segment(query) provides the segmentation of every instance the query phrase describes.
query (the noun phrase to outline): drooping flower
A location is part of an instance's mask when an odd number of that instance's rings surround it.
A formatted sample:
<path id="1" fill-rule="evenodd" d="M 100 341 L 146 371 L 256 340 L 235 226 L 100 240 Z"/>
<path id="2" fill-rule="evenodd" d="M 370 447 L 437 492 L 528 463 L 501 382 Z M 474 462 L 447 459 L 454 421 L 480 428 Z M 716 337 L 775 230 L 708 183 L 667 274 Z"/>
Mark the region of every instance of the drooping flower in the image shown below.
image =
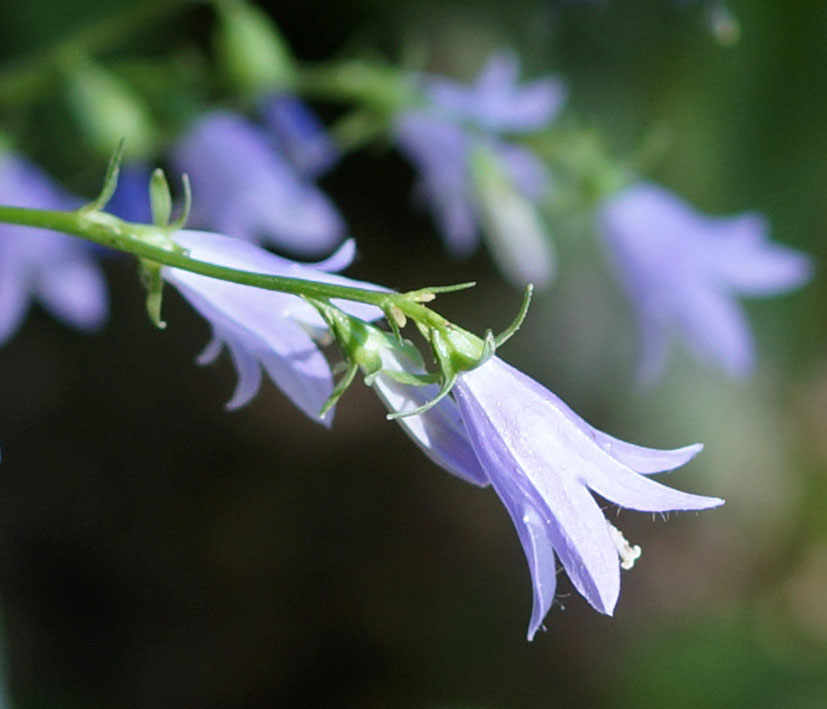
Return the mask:
<path id="1" fill-rule="evenodd" d="M 302 177 L 277 149 L 264 129 L 240 115 L 225 111 L 215 111 L 201 117 L 172 151 L 175 168 L 190 175 L 194 196 L 190 224 L 252 241 L 266 241 L 303 257 L 329 252 L 343 238 L 344 224 L 337 210 L 325 195 L 308 179 Z"/>
<path id="2" fill-rule="evenodd" d="M 532 577 L 534 600 L 527 638 L 532 639 L 550 608 L 556 591 L 557 557 L 577 590 L 600 612 L 612 615 L 618 596 L 621 566 L 629 567 L 640 550 L 629 546 L 619 532 L 607 521 L 592 493 L 623 507 L 641 511 L 700 510 L 722 504 L 723 500 L 680 492 L 649 479 L 646 474 L 667 471 L 684 464 L 701 449 L 700 444 L 667 451 L 644 448 L 618 440 L 591 427 L 551 392 L 495 356 L 477 368 L 460 374 L 453 391 L 471 448 L 512 518 L 525 553 Z"/>
<path id="3" fill-rule="evenodd" d="M 749 324 L 736 296 L 762 297 L 782 293 L 802 285 L 812 274 L 812 261 L 801 252 L 769 241 L 767 223 L 761 215 L 750 213 L 729 217 L 710 217 L 699 213 L 672 193 L 656 185 L 643 183 L 631 186 L 615 196 L 604 205 L 601 216 L 602 230 L 612 262 L 634 308 L 639 325 L 641 345 L 639 377 L 643 383 L 650 383 L 662 373 L 668 352 L 672 330 L 679 333 L 697 358 L 713 362 L 732 375 L 745 375 L 753 367 L 754 353 Z"/>
<path id="4" fill-rule="evenodd" d="M 512 221 L 504 212 L 513 212 L 518 201 L 520 214 L 537 209 L 534 203 L 543 197 L 549 185 L 549 175 L 543 163 L 528 149 L 505 140 L 502 136 L 540 130 L 552 120 L 561 108 L 565 93 L 561 83 L 553 78 L 544 78 L 522 87 L 518 86 L 519 64 L 515 55 L 502 52 L 493 56 L 475 83 L 469 87 L 441 77 L 426 76 L 422 80 L 423 106 L 403 112 L 396 119 L 394 129 L 395 139 L 400 149 L 413 163 L 420 175 L 416 194 L 428 204 L 451 252 L 459 257 L 471 254 L 478 244 L 480 226 L 506 276 L 520 286 L 532 280 L 541 287 L 552 279 L 554 266 L 551 243 L 547 235 L 537 228 L 525 229 L 526 219 L 521 219 L 521 227 L 507 228 Z M 509 253 L 527 250 L 538 255 L 527 270 L 525 261 L 510 257 Z M 492 172 L 497 177 L 497 190 L 490 190 Z M 485 161 L 474 161 L 474 156 L 483 153 Z"/>
<path id="5" fill-rule="evenodd" d="M 15 332 L 25 316 L 32 301 L 36 300 L 55 316 L 69 325 L 84 330 L 92 330 L 103 324 L 109 311 L 106 284 L 89 245 L 71 237 L 46 230 L 5 224 L 0 226 L 0 344 L 5 343 Z M 18 156 L 7 153 L 0 156 L 0 203 L 15 206 L 62 210 L 77 208 L 81 201 L 60 189 L 38 167 Z"/>
<path id="6" fill-rule="evenodd" d="M 209 323 L 212 329 L 212 340 L 197 361 L 204 364 L 213 361 L 225 345 L 229 351 L 239 377 L 236 389 L 227 407 L 233 409 L 246 404 L 260 388 L 262 367 L 288 398 L 310 417 L 319 421 L 319 412 L 332 391 L 333 383 L 329 365 L 317 344 L 317 339 L 325 330 L 325 324 L 314 308 L 296 296 L 210 278 L 179 269 L 164 267 L 163 278 L 178 290 Z M 312 266 L 302 265 L 275 255 L 249 242 L 211 233 L 185 230 L 174 234 L 174 241 L 188 250 L 191 258 L 246 271 L 377 289 L 374 285 L 348 279 L 330 272 L 345 268 L 353 258 L 355 248 L 352 241 L 348 241 L 328 259 Z M 343 310 L 366 321 L 381 317 L 381 311 L 375 307 L 352 302 L 334 301 Z M 332 415 L 322 421 L 329 426 Z"/>

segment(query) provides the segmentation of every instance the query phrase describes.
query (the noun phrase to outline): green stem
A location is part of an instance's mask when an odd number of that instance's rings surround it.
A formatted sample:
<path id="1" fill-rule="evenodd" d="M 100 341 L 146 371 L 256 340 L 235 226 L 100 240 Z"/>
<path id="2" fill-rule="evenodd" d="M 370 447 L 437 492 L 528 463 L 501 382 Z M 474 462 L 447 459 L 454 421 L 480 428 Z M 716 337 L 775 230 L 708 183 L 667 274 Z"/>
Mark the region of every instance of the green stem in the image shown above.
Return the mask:
<path id="1" fill-rule="evenodd" d="M 106 213 L 83 208 L 70 212 L 43 210 L 0 205 L 0 222 L 52 230 L 76 236 L 154 262 L 209 277 L 264 289 L 319 299 L 339 298 L 374 305 L 387 312 L 395 307 L 409 317 L 431 327 L 442 328 L 448 325 L 448 321 L 436 312 L 417 302 L 418 292 L 410 294 L 378 291 L 236 269 L 190 258 L 185 251 L 171 247 L 168 230 L 154 226 L 129 223 Z"/>
<path id="2" fill-rule="evenodd" d="M 133 4 L 122 10 L 78 30 L 70 36 L 0 72 L 0 107 L 6 107 L 36 98 L 40 92 L 59 76 L 60 58 L 70 53 L 96 54 L 117 46 L 126 38 L 134 35 L 185 4 L 190 4 L 196 0 L 136 0 Z"/>

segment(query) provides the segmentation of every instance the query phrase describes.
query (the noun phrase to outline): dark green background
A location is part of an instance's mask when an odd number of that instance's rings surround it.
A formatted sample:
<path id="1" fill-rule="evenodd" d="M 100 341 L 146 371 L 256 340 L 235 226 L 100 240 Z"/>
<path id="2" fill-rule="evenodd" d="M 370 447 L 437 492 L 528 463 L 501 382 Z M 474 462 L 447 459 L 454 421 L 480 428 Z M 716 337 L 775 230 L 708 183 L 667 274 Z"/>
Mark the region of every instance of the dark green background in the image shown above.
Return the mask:
<path id="1" fill-rule="evenodd" d="M 173 293 L 165 301 L 166 332 L 147 323 L 133 262 L 113 256 L 105 262 L 112 292 L 112 316 L 105 330 L 88 337 L 61 327 L 36 307 L 15 340 L 0 350 L 0 581 L 9 683 L 16 703 L 29 707 L 285 706 L 454 707 L 823 706 L 827 692 L 827 373 L 824 277 L 796 294 L 748 305 L 758 344 L 759 369 L 751 380 L 734 383 L 678 354 L 662 384 L 643 394 L 633 386 L 634 325 L 594 243 L 562 225 L 555 235 L 565 259 L 557 287 L 536 301 L 525 326 L 503 355 L 557 392 L 594 425 L 642 444 L 673 447 L 701 439 L 705 453 L 670 479 L 677 487 L 728 498 L 723 509 L 662 519 L 625 511 L 616 522 L 645 553 L 633 571 L 626 572 L 615 619 L 598 616 L 560 576 L 561 599 L 533 644 L 524 641 L 531 600 L 529 578 L 517 537 L 497 497 L 448 477 L 417 452 L 366 388 L 357 385 L 342 401 L 331 432 L 302 417 L 268 382 L 254 402 L 236 413 L 222 411 L 235 379 L 228 361 L 202 370 L 191 362 L 208 338 L 207 326 Z M 492 48 L 514 46 L 523 57 L 527 76 L 559 72 L 571 87 L 566 120 L 600 134 L 609 153 L 628 157 L 654 132 L 669 137 L 649 174 L 709 213 L 761 210 L 769 217 L 774 237 L 824 260 L 827 228 L 827 8 L 823 2 L 734 2 L 743 33 L 735 47 L 721 47 L 708 32 L 701 3 L 351 2 L 268 4 L 302 61 L 377 50 L 394 59 L 424 48 L 432 69 L 471 78 Z M 478 289 L 440 299 L 442 312 L 475 331 L 504 326 L 520 298 L 500 280 L 484 252 L 460 264 L 448 261 L 428 219 L 410 204 L 411 171 L 394 152 L 378 148 L 350 156 L 322 183 L 343 211 L 362 253 L 351 274 L 400 288 L 475 279 Z M 187 115 L 219 92 L 207 87 L 209 11 L 195 7 L 97 57 L 106 65 L 155 88 L 173 138 L 173 117 Z M 93 194 L 105 160 L 86 152 L 57 88 L 26 108 L 0 107 L 0 127 L 69 187 Z M 119 3 L 11 0 L 0 5 L 0 58 L 8 65 L 116 9 Z M 181 61 L 182 90 L 169 92 L 169 55 Z"/>

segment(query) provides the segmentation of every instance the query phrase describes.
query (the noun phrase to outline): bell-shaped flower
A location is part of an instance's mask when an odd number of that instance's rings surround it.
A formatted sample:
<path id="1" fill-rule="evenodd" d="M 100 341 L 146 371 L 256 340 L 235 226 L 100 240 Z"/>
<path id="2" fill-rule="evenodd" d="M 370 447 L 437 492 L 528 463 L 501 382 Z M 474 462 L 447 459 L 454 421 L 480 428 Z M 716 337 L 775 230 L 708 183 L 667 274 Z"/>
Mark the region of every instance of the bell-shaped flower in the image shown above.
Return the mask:
<path id="1" fill-rule="evenodd" d="M 171 152 L 175 169 L 189 174 L 194 194 L 190 224 L 252 241 L 266 241 L 303 257 L 329 252 L 341 240 L 344 233 L 344 222 L 331 201 L 309 180 L 301 176 L 275 146 L 266 130 L 238 114 L 224 111 L 216 111 L 202 116 Z"/>
<path id="2" fill-rule="evenodd" d="M 225 345 L 229 351 L 239 377 L 237 387 L 226 407 L 236 408 L 246 404 L 261 387 L 262 368 L 295 405 L 315 420 L 333 389 L 333 381 L 328 363 L 316 342 L 326 331 L 326 325 L 314 308 L 296 296 L 206 277 L 179 269 L 164 267 L 163 275 L 209 323 L 212 329 L 212 340 L 198 360 L 202 364 L 213 361 Z M 188 250 L 191 258 L 246 271 L 376 289 L 374 285 L 348 279 L 330 272 L 343 269 L 351 262 L 355 249 L 352 241 L 348 241 L 331 257 L 310 267 L 277 256 L 250 242 L 210 233 L 185 230 L 173 234 L 175 242 Z M 375 307 L 347 301 L 334 301 L 343 310 L 366 321 L 381 317 L 381 311 Z M 328 415 L 323 422 L 328 425 L 332 417 Z"/>
<path id="3" fill-rule="evenodd" d="M 754 353 L 749 324 L 736 296 L 758 297 L 779 294 L 800 286 L 810 278 L 813 270 L 810 258 L 799 251 L 769 241 L 766 220 L 755 212 L 729 217 L 710 217 L 699 213 L 672 193 L 656 185 L 643 183 L 626 188 L 603 205 L 601 217 L 603 235 L 616 272 L 634 308 L 640 329 L 641 349 L 639 377 L 643 383 L 651 383 L 662 373 L 668 352 L 672 331 L 678 332 L 696 357 L 715 363 L 731 375 L 745 375 L 753 367 Z"/>
<path id="4" fill-rule="evenodd" d="M 595 609 L 611 616 L 618 598 L 621 566 L 627 569 L 639 554 L 606 519 L 592 492 L 622 507 L 642 511 L 698 510 L 721 505 L 723 500 L 684 493 L 655 482 L 646 474 L 667 471 L 684 464 L 700 450 L 700 444 L 667 451 L 650 449 L 623 442 L 592 428 L 550 391 L 495 356 L 477 368 L 459 375 L 453 392 L 463 420 L 468 441 L 516 527 L 532 575 L 534 599 L 527 638 L 532 639 L 554 600 L 558 558 L 573 584 Z"/>
<path id="5" fill-rule="evenodd" d="M 542 285 L 550 281 L 553 270 L 553 258 L 544 259 L 548 268 L 533 267 L 530 271 L 514 270 L 521 262 L 519 258 L 502 257 L 510 251 L 519 251 L 524 244 L 526 230 L 520 228 L 490 231 L 491 221 L 485 215 L 506 210 L 490 192 L 479 188 L 486 183 L 475 175 L 473 156 L 482 150 L 492 155 L 488 165 L 494 165 L 507 181 L 507 193 L 524 204 L 520 211 L 537 210 L 535 203 L 545 196 L 550 180 L 545 166 L 529 149 L 505 140 L 503 136 L 540 130 L 552 121 L 562 106 L 565 93 L 561 83 L 552 78 L 544 78 L 521 88 L 518 84 L 519 65 L 514 54 L 503 53 L 494 55 L 476 83 L 469 87 L 443 78 L 428 76 L 421 79 L 424 105 L 401 113 L 395 120 L 394 133 L 398 147 L 414 165 L 419 175 L 416 193 L 430 208 L 450 252 L 459 257 L 470 255 L 478 245 L 480 226 L 492 242 L 492 252 L 507 277 L 520 286 L 533 279 Z M 534 252 L 544 246 L 551 249 L 548 234 L 542 233 L 544 244 L 531 245 Z"/>
<path id="6" fill-rule="evenodd" d="M 105 281 L 93 255 L 93 247 L 72 237 L 46 230 L 3 224 L 0 228 L 0 344 L 4 343 L 13 335 L 25 316 L 32 301 L 36 300 L 59 319 L 72 326 L 84 330 L 91 330 L 103 324 L 108 314 L 108 299 Z M 11 153 L 0 155 L 0 204 L 46 209 L 69 210 L 78 207 L 82 201 L 61 190 L 35 165 Z"/>

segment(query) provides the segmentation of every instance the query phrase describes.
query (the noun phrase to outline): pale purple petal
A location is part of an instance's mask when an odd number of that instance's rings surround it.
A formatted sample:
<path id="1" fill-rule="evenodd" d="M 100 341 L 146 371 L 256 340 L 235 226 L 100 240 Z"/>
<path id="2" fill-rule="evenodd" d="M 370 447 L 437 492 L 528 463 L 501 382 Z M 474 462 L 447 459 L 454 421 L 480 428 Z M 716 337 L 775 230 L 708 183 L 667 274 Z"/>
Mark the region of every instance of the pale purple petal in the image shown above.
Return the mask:
<path id="1" fill-rule="evenodd" d="M 354 240 L 346 240 L 332 255 L 317 263 L 303 264 L 278 256 L 244 240 L 206 232 L 184 230 L 175 233 L 173 239 L 181 246 L 189 250 L 189 255 L 194 259 L 218 264 L 244 271 L 303 279 L 380 291 L 387 289 L 368 282 L 350 279 L 328 271 L 347 268 L 356 252 Z M 287 296 L 282 308 L 294 319 L 312 328 L 326 328 L 316 309 L 297 296 Z M 378 307 L 334 298 L 333 303 L 349 314 L 364 320 L 375 320 L 383 317 L 382 311 Z"/>
<path id="2" fill-rule="evenodd" d="M 676 196 L 661 187 L 644 183 L 631 186 L 604 204 L 601 216 L 604 236 L 618 276 L 634 307 L 640 324 L 642 341 L 641 375 L 650 382 L 660 373 L 667 349 L 667 338 L 672 329 L 683 336 L 691 350 L 703 359 L 711 360 L 732 375 L 744 375 L 752 369 L 754 357 L 750 331 L 744 314 L 734 297 L 738 295 L 772 295 L 799 286 L 811 276 L 813 268 L 810 258 L 790 248 L 770 243 L 765 220 L 758 215 L 748 214 L 730 218 L 715 218 L 701 215 Z"/>
<path id="3" fill-rule="evenodd" d="M 234 336 L 229 328 L 216 331 L 221 332 L 221 340 L 227 343 L 231 358 L 238 375 L 238 382 L 232 395 L 225 405 L 227 410 L 234 410 L 247 404 L 259 391 L 262 379 L 262 372 L 258 360 L 247 350 L 240 337 Z M 300 406 L 311 419 L 319 411 L 320 407 L 312 409 L 304 402 L 300 402 Z M 216 318 L 215 311 L 209 317 L 213 322 Z M 211 312 L 208 310 L 202 310 L 203 315 Z M 194 303 L 191 296 L 190 300 Z"/>
<path id="4" fill-rule="evenodd" d="M 673 317 L 675 325 L 685 334 L 688 346 L 702 359 L 707 359 L 719 365 L 732 376 L 744 376 L 752 370 L 754 363 L 754 349 L 751 335 L 745 314 L 738 303 L 724 294 L 708 288 L 699 287 L 682 291 L 680 299 L 676 300 Z"/>
<path id="5" fill-rule="evenodd" d="M 304 102 L 294 96 L 283 94 L 269 97 L 262 105 L 262 113 L 266 123 L 276 138 L 278 145 L 299 173 L 307 178 L 315 178 L 329 171 L 340 157 L 340 152 L 316 115 Z"/>
<path id="6" fill-rule="evenodd" d="M 496 148 L 499 158 L 502 162 L 507 174 L 517 187 L 529 198 L 533 200 L 539 200 L 545 195 L 550 183 L 550 175 L 543 162 L 530 151 L 520 146 L 498 142 Z"/>
<path id="7" fill-rule="evenodd" d="M 228 347 L 239 376 L 238 386 L 227 407 L 235 408 L 248 402 L 260 387 L 262 367 L 277 386 L 307 415 L 318 421 L 318 413 L 333 390 L 333 381 L 327 361 L 312 337 L 312 332 L 325 326 L 314 309 L 297 296 L 210 278 L 179 269 L 164 267 L 163 276 L 209 321 L 214 337 L 198 360 L 202 362 L 214 360 L 222 344 Z M 377 289 L 373 285 L 350 280 L 281 258 L 249 242 L 204 232 L 180 231 L 173 236 L 176 242 L 188 250 L 191 258 L 252 272 Z M 381 316 L 380 309 L 344 301 L 344 309 L 377 317 Z M 342 257 L 335 255 L 323 265 L 328 266 L 343 262 Z M 353 245 L 345 245 L 344 256 L 353 254 Z M 331 411 L 323 422 L 329 425 L 332 415 Z"/>
<path id="8" fill-rule="evenodd" d="M 108 308 L 105 282 L 93 256 L 94 250 L 90 245 L 72 237 L 45 230 L 11 225 L 0 225 L 0 345 L 12 336 L 24 317 L 31 302 L 37 299 L 54 315 L 68 324 L 86 330 L 100 326 L 106 318 Z M 81 200 L 63 191 L 33 164 L 12 154 L 0 155 L 0 202 L 16 206 L 61 210 L 69 210 L 80 206 Z"/>
<path id="9" fill-rule="evenodd" d="M 295 297 L 208 278 L 175 269 L 165 269 L 165 279 L 176 287 L 210 324 L 213 329 L 213 337 L 227 345 L 238 373 L 239 380 L 235 392 L 226 407 L 233 409 L 245 405 L 259 390 L 261 379 L 260 366 L 264 365 L 275 384 L 281 388 L 291 401 L 311 418 L 317 421 L 319 412 L 332 390 L 333 382 L 328 363 L 312 339 L 300 325 L 283 317 L 281 311 L 286 301 Z M 331 416 L 322 422 L 329 426 Z"/>
<path id="10" fill-rule="evenodd" d="M 13 234 L 9 235 L 5 227 L 0 227 L 0 345 L 4 344 L 16 331 L 25 317 L 31 301 L 31 291 L 30 278 L 20 267 L 14 248 L 14 238 L 24 239 L 30 236 L 21 230 L 17 236 Z"/>
<path id="11" fill-rule="evenodd" d="M 285 159 L 278 154 L 263 129 L 238 115 L 227 112 L 213 112 L 202 117 L 172 151 L 172 159 L 177 169 L 190 175 L 193 193 L 192 224 L 212 228 L 229 235 L 254 241 L 265 239 L 301 255 L 312 255 L 328 251 L 341 240 L 344 230 L 343 221 L 334 206 L 315 185 L 299 176 Z"/>
<path id="12" fill-rule="evenodd" d="M 396 419 L 403 429 L 428 457 L 447 471 L 468 482 L 480 486 L 488 485 L 489 480 L 481 466 L 469 441 L 457 405 L 447 396 L 423 414 Z M 404 372 L 416 374 L 424 374 L 424 368 L 419 362 L 407 357 L 397 348 L 390 345 L 381 349 L 383 372 L 373 379 L 371 384 L 390 412 L 407 412 L 418 408 L 434 398 L 438 392 L 437 385 L 413 385 L 401 383 L 385 372 Z"/>
<path id="13" fill-rule="evenodd" d="M 528 502 L 506 495 L 500 496 L 511 517 L 516 529 L 528 563 L 532 579 L 533 593 L 532 611 L 526 638 L 531 641 L 542 626 L 543 620 L 551 608 L 556 591 L 557 568 L 553 547 L 546 533 L 546 526 L 542 515 Z"/>
<path id="14" fill-rule="evenodd" d="M 70 325 L 82 330 L 98 329 L 106 320 L 108 315 L 108 304 L 106 283 L 98 266 L 86 256 L 69 256 L 50 267 L 48 273 L 41 275 L 36 286 L 36 291 L 40 300 L 54 315 Z"/>
<path id="15" fill-rule="evenodd" d="M 590 427 L 594 440 L 610 455 L 623 465 L 641 474 L 650 474 L 670 471 L 683 465 L 693 458 L 703 449 L 703 444 L 695 444 L 676 449 L 669 450 L 655 449 L 636 445 L 621 440 Z"/>
<path id="16" fill-rule="evenodd" d="M 800 251 L 769 241 L 767 220 L 760 214 L 745 214 L 728 218 L 699 217 L 708 234 L 708 243 L 702 253 L 710 273 L 734 293 L 749 296 L 770 296 L 791 290 L 808 281 L 813 273 L 812 259 Z"/>
<path id="17" fill-rule="evenodd" d="M 567 439 L 571 434 L 565 425 L 549 426 L 544 404 L 529 393 L 519 391 L 515 400 L 514 384 L 497 359 L 493 358 L 479 368 L 460 375 L 454 391 L 473 446 L 496 491 L 501 498 L 527 499 L 539 513 L 544 522 L 546 535 L 575 587 L 599 612 L 612 614 L 619 591 L 619 562 L 604 516 L 586 488 L 573 477 L 579 464 L 578 452 Z M 514 406 L 502 405 L 510 399 L 514 400 Z"/>
<path id="18" fill-rule="evenodd" d="M 616 504 L 643 511 L 698 510 L 722 504 L 720 499 L 689 494 L 668 488 L 640 474 L 670 469 L 686 462 L 701 448 L 697 445 L 671 451 L 658 451 L 629 444 L 593 429 L 547 389 L 494 356 L 475 369 L 461 373 L 453 390 L 471 443 L 494 488 L 506 506 L 517 530 L 530 567 L 534 589 L 534 603 L 528 638 L 532 638 L 554 598 L 555 553 L 577 589 L 597 610 L 611 615 L 618 597 L 620 568 L 619 553 L 605 517 L 589 490 Z"/>
<path id="19" fill-rule="evenodd" d="M 640 446 L 620 440 L 593 427 L 578 415 L 561 399 L 530 377 L 497 358 L 497 365 L 507 371 L 507 376 L 513 380 L 513 385 L 543 400 L 583 434 L 596 443 L 598 447 L 621 464 L 641 474 L 649 474 L 669 471 L 681 466 L 693 458 L 703 448 L 703 444 L 695 444 L 676 449 L 666 450 Z"/>
<path id="20" fill-rule="evenodd" d="M 613 465 L 605 461 L 599 461 L 595 465 L 584 466 L 582 477 L 584 483 L 592 490 L 607 500 L 625 508 L 646 512 L 664 512 L 674 510 L 696 510 L 707 509 L 721 505 L 725 502 L 718 498 L 696 495 L 673 489 L 635 472 L 620 463 Z"/>
<path id="21" fill-rule="evenodd" d="M 395 125 L 396 140 L 400 150 L 413 162 L 419 174 L 418 190 L 431 209 L 449 250 L 456 256 L 467 256 L 477 247 L 478 235 L 468 165 L 468 147 L 466 134 L 455 124 L 421 112 L 410 112 L 400 117 Z"/>
<path id="22" fill-rule="evenodd" d="M 121 165 L 116 190 L 105 207 L 106 211 L 127 221 L 141 223 L 152 223 L 152 213 L 149 194 L 149 189 L 152 172 L 148 166 L 144 164 Z"/>
<path id="23" fill-rule="evenodd" d="M 553 119 L 562 107 L 566 94 L 564 86 L 559 80 L 549 77 L 519 87 L 519 62 L 513 51 L 494 54 L 475 83 L 469 87 L 454 81 L 438 77 L 426 77 L 425 92 L 429 100 L 446 115 L 457 119 L 469 121 L 484 130 L 494 132 L 527 132 L 542 129 Z"/>

